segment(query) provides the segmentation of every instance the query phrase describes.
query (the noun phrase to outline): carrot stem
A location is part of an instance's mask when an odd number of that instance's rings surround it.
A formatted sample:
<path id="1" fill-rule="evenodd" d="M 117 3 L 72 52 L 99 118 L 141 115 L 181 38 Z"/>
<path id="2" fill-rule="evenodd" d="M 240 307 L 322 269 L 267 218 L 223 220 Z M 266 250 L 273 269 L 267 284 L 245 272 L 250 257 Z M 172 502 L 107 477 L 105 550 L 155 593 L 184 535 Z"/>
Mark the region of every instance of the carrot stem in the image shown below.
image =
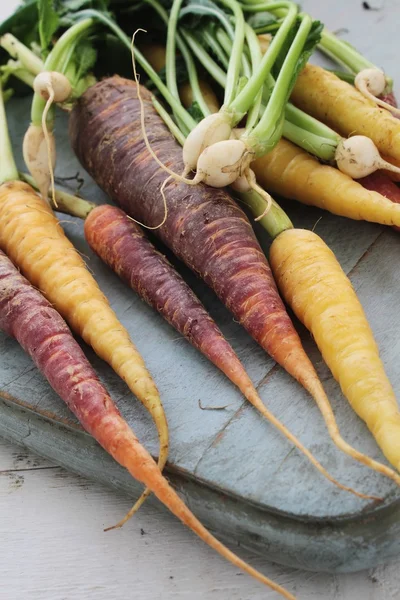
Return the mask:
<path id="1" fill-rule="evenodd" d="M 66 214 L 83 219 L 83 221 L 96 206 L 96 204 L 61 190 L 55 189 L 55 193 L 56 205 L 53 205 L 53 209 Z M 19 178 L 27 183 L 37 190 L 39 189 L 33 177 L 26 173 L 19 172 Z M 51 200 L 51 195 L 49 192 L 49 197 Z"/>
<path id="2" fill-rule="evenodd" d="M 272 205 L 267 214 L 262 217 L 259 222 L 271 237 L 273 239 L 287 229 L 293 228 L 293 225 L 289 218 L 276 202 L 276 201 L 272 199 Z M 255 218 L 256 218 L 263 213 L 266 207 L 266 201 L 259 193 L 254 190 L 250 190 L 249 192 L 241 193 L 234 192 L 239 200 L 249 207 Z"/>
<path id="3" fill-rule="evenodd" d="M 13 155 L 11 143 L 8 130 L 1 81 L 0 82 L 0 154 L 1 158 L 0 163 L 0 184 L 4 183 L 4 182 L 18 179 L 18 172 Z"/>
<path id="4" fill-rule="evenodd" d="M 19 60 L 26 69 L 34 75 L 38 74 L 43 70 L 44 64 L 39 57 L 36 56 L 30 49 L 11 34 L 7 33 L 0 38 L 0 46 L 10 54 L 14 58 Z"/>

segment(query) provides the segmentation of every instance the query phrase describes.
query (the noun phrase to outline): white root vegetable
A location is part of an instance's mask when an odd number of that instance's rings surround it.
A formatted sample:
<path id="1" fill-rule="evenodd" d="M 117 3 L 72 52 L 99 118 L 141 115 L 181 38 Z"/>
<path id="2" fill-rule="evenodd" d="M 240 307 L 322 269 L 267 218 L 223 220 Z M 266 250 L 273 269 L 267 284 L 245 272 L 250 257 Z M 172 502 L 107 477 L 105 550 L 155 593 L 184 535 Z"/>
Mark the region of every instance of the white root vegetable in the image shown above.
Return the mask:
<path id="1" fill-rule="evenodd" d="M 59 103 L 65 102 L 69 98 L 72 93 L 72 87 L 67 77 L 61 73 L 55 72 L 45 71 L 36 76 L 34 83 L 34 89 L 35 93 L 43 97 L 47 101 L 52 94 L 53 96 L 53 101 Z"/>
<path id="2" fill-rule="evenodd" d="M 197 126 L 190 132 L 185 141 L 183 148 L 183 160 L 186 174 L 193 170 L 196 170 L 199 158 L 205 149 L 214 144 L 222 141 L 229 140 L 232 130 L 229 117 L 225 112 L 219 112 L 207 116 L 199 122 Z"/>
<path id="3" fill-rule="evenodd" d="M 243 141 L 230 139 L 217 142 L 205 149 L 201 154 L 197 163 L 197 171 L 195 179 L 203 182 L 210 186 L 218 188 L 230 185 L 247 170 L 255 155 L 246 145 Z"/>
<path id="4" fill-rule="evenodd" d="M 361 71 L 356 75 L 354 85 L 363 95 L 371 100 L 376 104 L 388 110 L 394 114 L 400 115 L 400 109 L 394 107 L 378 97 L 384 93 L 387 83 L 385 75 L 380 69 L 374 68 L 368 68 Z"/>
<path id="5" fill-rule="evenodd" d="M 37 126 L 31 124 L 24 137 L 23 146 L 23 156 L 27 167 L 35 180 L 43 199 L 47 200 L 49 190 L 51 183 L 51 176 L 49 170 L 49 162 L 54 170 L 56 159 L 55 140 L 52 132 L 48 132 L 48 144 L 46 141 L 46 137 L 41 125 Z"/>
<path id="6" fill-rule="evenodd" d="M 380 169 L 386 169 L 396 173 L 400 173 L 400 169 L 384 160 L 380 155 L 378 150 L 372 140 L 365 136 L 358 135 L 342 140 L 339 144 L 336 151 L 335 158 L 339 170 L 354 179 L 359 179 L 367 176 Z"/>

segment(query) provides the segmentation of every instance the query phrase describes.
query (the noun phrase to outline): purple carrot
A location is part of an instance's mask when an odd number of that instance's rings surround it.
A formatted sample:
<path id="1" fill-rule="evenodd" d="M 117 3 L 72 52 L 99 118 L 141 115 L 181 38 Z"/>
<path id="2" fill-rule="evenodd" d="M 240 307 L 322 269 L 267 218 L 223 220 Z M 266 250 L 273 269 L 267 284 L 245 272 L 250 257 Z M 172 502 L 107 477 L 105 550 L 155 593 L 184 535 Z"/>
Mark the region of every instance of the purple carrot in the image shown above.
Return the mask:
<path id="1" fill-rule="evenodd" d="M 106 391 L 62 318 L 43 296 L 20 274 L 5 254 L 0 251 L 0 329 L 14 337 L 31 357 L 38 368 L 46 377 L 53 388 L 75 414 L 84 428 L 134 477 L 146 485 L 174 514 L 206 543 L 228 560 L 264 584 L 277 591 L 289 600 L 295 600 L 294 596 L 244 562 L 209 533 L 191 512 L 162 475 L 156 463 L 139 442 Z"/>

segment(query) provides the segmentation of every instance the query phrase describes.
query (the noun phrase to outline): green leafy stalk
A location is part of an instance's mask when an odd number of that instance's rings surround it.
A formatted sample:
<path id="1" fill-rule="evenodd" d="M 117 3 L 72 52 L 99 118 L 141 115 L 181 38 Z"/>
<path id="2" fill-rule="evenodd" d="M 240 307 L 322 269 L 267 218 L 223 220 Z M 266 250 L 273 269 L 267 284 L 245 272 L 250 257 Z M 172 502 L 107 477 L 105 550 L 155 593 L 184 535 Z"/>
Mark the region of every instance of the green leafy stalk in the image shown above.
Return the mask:
<path id="1" fill-rule="evenodd" d="M 262 60 L 262 54 L 259 42 L 257 36 L 252 28 L 246 23 L 245 33 L 246 37 L 246 41 L 249 48 L 253 72 L 257 71 Z M 250 132 L 254 127 L 259 117 L 262 100 L 262 88 L 258 93 L 251 107 L 248 112 L 246 123 L 246 132 Z"/>
<path id="2" fill-rule="evenodd" d="M 135 45 L 133 48 L 135 58 L 150 79 L 156 87 L 174 112 L 178 115 L 181 122 L 190 130 L 196 123 L 192 118 L 189 113 L 185 110 L 163 82 L 161 78 Z M 130 39 L 112 19 L 106 15 L 94 9 L 87 9 L 79 13 L 80 18 L 93 18 L 104 25 L 111 30 L 127 49 L 132 52 L 132 44 Z"/>
<path id="3" fill-rule="evenodd" d="M 228 67 L 224 98 L 224 105 L 229 106 L 231 103 L 235 96 L 235 89 L 238 83 L 240 72 L 245 34 L 244 32 L 245 22 L 242 10 L 236 0 L 220 0 L 223 4 L 229 8 L 233 13 L 235 21 L 235 32 L 233 44 Z"/>
<path id="4" fill-rule="evenodd" d="M 340 39 L 325 28 L 324 29 L 319 46 L 320 48 L 337 62 L 348 68 L 351 72 L 355 74 L 364 69 L 374 67 L 373 63 L 364 58 L 355 48 L 348 43 Z"/>
<path id="5" fill-rule="evenodd" d="M 263 228 L 264 228 L 273 240 L 276 237 L 285 230 L 293 228 L 293 225 L 289 218 L 280 206 L 276 202 L 275 200 L 272 200 L 272 205 L 268 212 L 258 221 Z M 243 193 L 235 193 L 239 200 L 249 208 L 256 219 L 263 214 L 267 206 L 266 201 L 259 193 L 253 190 Z"/>
<path id="6" fill-rule="evenodd" d="M 199 84 L 196 65 L 181 35 L 177 31 L 175 34 L 176 42 L 185 62 L 189 80 L 193 95 L 194 100 L 198 105 L 204 116 L 207 116 L 210 112 L 202 93 Z M 154 8 L 167 26 L 168 26 L 169 20 L 168 14 L 164 8 L 155 0 L 146 0 L 146 2 Z M 176 69 L 175 71 L 175 81 L 176 79 Z M 168 51 L 168 45 L 167 47 L 167 53 Z"/>
<path id="7" fill-rule="evenodd" d="M 45 70 L 50 71 L 56 71 L 63 72 L 68 64 L 69 58 L 72 54 L 74 48 L 77 43 L 83 36 L 87 36 L 89 32 L 93 29 L 94 21 L 92 18 L 87 18 L 79 21 L 73 25 L 59 38 L 45 62 Z"/>
<path id="8" fill-rule="evenodd" d="M 278 136 L 281 132 L 284 137 L 324 161 L 329 162 L 334 160 L 336 148 L 341 138 L 333 130 L 289 103 L 287 103 L 285 110 L 285 119 L 283 123 L 279 122 L 279 129 L 275 132 Z M 221 87 L 225 87 L 226 75 L 200 45 L 193 48 L 199 52 L 198 57 L 208 72 L 217 82 Z M 261 52 L 258 40 L 251 27 L 247 26 L 246 37 L 249 48 L 256 66 L 261 59 Z M 248 113 L 246 123 L 246 132 L 250 132 L 258 118 L 259 112 L 266 109 L 261 103 L 260 93 L 258 98 L 254 102 Z M 275 82 L 271 76 L 273 86 Z M 267 93 L 267 100 L 271 95 Z"/>
<path id="9" fill-rule="evenodd" d="M 304 50 L 307 39 L 313 25 L 312 19 L 304 13 L 301 17 L 301 23 L 294 40 L 286 56 L 282 67 L 280 71 L 267 106 L 258 124 L 251 133 L 246 135 L 246 141 L 250 143 L 251 147 L 255 149 L 257 155 L 260 156 L 271 150 L 281 137 L 282 131 L 279 126 L 281 122 L 283 126 L 285 107 L 296 79 L 299 67 L 298 63 Z"/>
<path id="10" fill-rule="evenodd" d="M 209 0 L 191 0 L 188 5 L 181 9 L 180 14 L 180 20 L 183 20 L 186 15 L 193 15 L 204 16 L 212 19 L 213 23 L 216 20 L 220 22 L 221 26 L 225 29 L 227 33 L 232 40 L 234 39 L 235 31 L 228 17 L 225 12 L 212 2 Z"/>
<path id="11" fill-rule="evenodd" d="M 190 48 L 195 56 L 211 76 L 218 82 L 221 87 L 225 87 L 226 81 L 226 74 L 210 56 L 201 44 L 191 32 L 182 29 L 181 33 Z"/>
<path id="12" fill-rule="evenodd" d="M 287 3 L 290 4 L 287 15 L 279 30 L 273 39 L 267 51 L 263 57 L 258 70 L 252 74 L 252 76 L 245 87 L 241 92 L 233 101 L 229 108 L 235 116 L 235 120 L 237 123 L 248 110 L 257 94 L 262 87 L 275 62 L 288 35 L 294 26 L 297 16 L 297 7 L 292 3 Z M 258 6 L 252 6 L 253 9 Z"/>
<path id="13" fill-rule="evenodd" d="M 0 81 L 0 154 L 1 158 L 0 165 L 0 184 L 10 181 L 18 180 L 18 172 L 13 155 L 11 143 L 8 130 L 7 121 L 4 103 L 2 87 Z"/>
<path id="14" fill-rule="evenodd" d="M 211 51 L 221 65 L 227 70 L 229 62 L 228 54 L 224 52 L 223 48 L 221 46 L 218 41 L 215 37 L 215 33 L 209 28 L 204 28 L 198 32 L 198 37 L 204 40 L 205 43 Z"/>
<path id="15" fill-rule="evenodd" d="M 285 110 L 286 119 L 302 129 L 322 138 L 328 138 L 337 143 L 341 138 L 337 133 L 327 126 L 290 103 L 287 103 Z"/>
<path id="16" fill-rule="evenodd" d="M 287 139 L 325 162 L 330 162 L 334 161 L 337 147 L 337 142 L 329 138 L 324 138 L 305 130 L 289 121 L 285 120 L 283 126 L 283 136 Z"/>
<path id="17" fill-rule="evenodd" d="M 7 64 L 0 67 L 1 75 L 1 80 L 4 86 L 9 80 L 10 76 L 14 76 L 25 83 L 30 87 L 33 88 L 34 76 L 29 71 L 25 69 L 20 61 L 10 59 Z"/>
<path id="18" fill-rule="evenodd" d="M 43 69 L 43 61 L 32 52 L 27 46 L 22 43 L 13 35 L 9 33 L 5 33 L 0 39 L 0 46 L 13 58 L 19 60 L 25 69 L 26 69 L 34 75 L 39 74 Z"/>
<path id="19" fill-rule="evenodd" d="M 176 76 L 176 34 L 178 18 L 182 2 L 182 0 L 173 0 L 173 2 L 168 22 L 167 33 L 166 58 L 166 79 L 168 88 L 176 99 L 180 102 Z"/>
<path id="20" fill-rule="evenodd" d="M 53 37 L 59 26 L 59 17 L 54 9 L 53 0 L 38 0 L 38 22 L 40 42 L 43 56 L 46 56 Z"/>
<path id="21" fill-rule="evenodd" d="M 80 218 L 84 220 L 97 205 L 96 204 L 83 199 L 61 190 L 55 188 L 55 199 L 57 204 L 52 206 L 56 211 Z M 38 188 L 33 177 L 25 173 L 19 173 L 19 178 L 27 183 L 36 190 Z M 50 191 L 49 196 L 49 200 L 52 201 L 52 195 Z"/>
<path id="22" fill-rule="evenodd" d="M 349 43 L 339 38 L 324 27 L 322 33 L 320 42 L 318 46 L 321 51 L 334 61 L 348 69 L 353 75 L 357 75 L 361 71 L 368 68 L 379 68 L 366 58 Z M 264 2 L 265 10 L 269 11 L 278 17 L 284 17 L 285 13 L 284 9 L 274 6 L 277 4 L 272 0 L 267 0 Z M 387 86 L 387 92 L 392 91 L 393 81 L 392 77 L 386 76 Z M 243 0 L 247 6 L 252 6 L 260 0 Z"/>
<path id="23" fill-rule="evenodd" d="M 152 98 L 152 102 L 156 110 L 168 128 L 179 144 L 183 146 L 185 141 L 185 137 L 170 115 L 160 102 L 159 102 L 154 95 Z"/>
<path id="24" fill-rule="evenodd" d="M 215 32 L 215 36 L 221 47 L 223 47 L 230 57 L 233 48 L 233 43 L 228 34 L 221 28 L 217 28 Z M 249 79 L 251 75 L 251 67 L 244 48 L 241 59 L 241 71 L 246 78 Z"/>

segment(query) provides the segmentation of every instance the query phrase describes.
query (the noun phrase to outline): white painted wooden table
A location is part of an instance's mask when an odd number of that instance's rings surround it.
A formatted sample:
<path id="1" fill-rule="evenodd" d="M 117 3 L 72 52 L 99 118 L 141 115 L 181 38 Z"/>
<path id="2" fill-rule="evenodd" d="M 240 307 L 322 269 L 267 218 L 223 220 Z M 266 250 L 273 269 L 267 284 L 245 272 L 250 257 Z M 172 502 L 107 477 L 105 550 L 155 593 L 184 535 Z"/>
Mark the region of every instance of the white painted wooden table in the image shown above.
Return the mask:
<path id="1" fill-rule="evenodd" d="M 254 600 L 276 597 L 219 558 L 179 524 L 172 516 L 147 505 L 123 530 L 104 533 L 103 528 L 118 521 L 131 505 L 129 500 L 101 486 L 84 480 L 0 440 L 0 600 L 117 600 L 121 599 L 154 600 L 190 599 L 197 600 Z M 395 600 L 400 598 L 400 561 L 363 573 L 338 576 L 308 573 L 273 565 L 256 556 L 241 551 L 241 556 L 294 593 L 302 600 Z M 332 13 L 329 23 L 332 29 L 350 24 L 347 15 L 335 10 L 333 0 L 326 0 L 312 12 L 322 18 Z M 14 9 L 15 0 L 0 3 L 0 20 Z M 360 7 L 361 1 L 349 0 L 348 5 Z M 305 2 L 307 9 L 318 2 Z M 383 0 L 375 0 L 375 4 L 381 5 Z"/>

